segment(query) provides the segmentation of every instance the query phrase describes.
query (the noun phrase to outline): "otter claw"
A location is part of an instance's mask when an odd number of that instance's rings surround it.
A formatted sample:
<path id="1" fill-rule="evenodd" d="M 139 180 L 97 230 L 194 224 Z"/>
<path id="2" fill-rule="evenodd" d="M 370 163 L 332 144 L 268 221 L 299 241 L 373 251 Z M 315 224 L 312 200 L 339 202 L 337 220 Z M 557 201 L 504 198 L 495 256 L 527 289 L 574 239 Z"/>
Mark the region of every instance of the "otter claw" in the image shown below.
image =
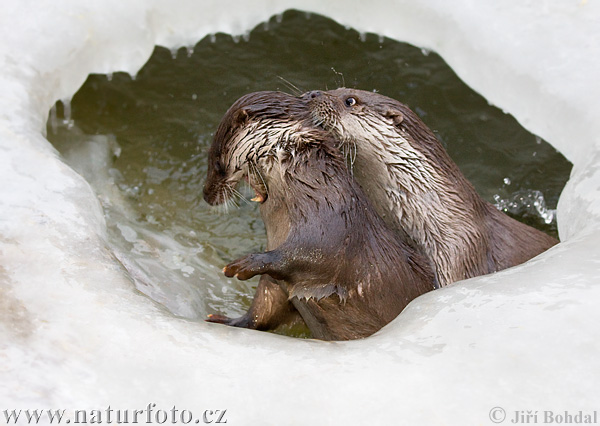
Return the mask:
<path id="1" fill-rule="evenodd" d="M 252 255 L 248 255 L 231 263 L 225 267 L 223 271 L 225 276 L 238 278 L 240 280 L 246 280 L 253 277 L 258 274 L 261 273 L 260 270 L 264 265 L 260 264 L 256 262 L 256 256 Z"/>

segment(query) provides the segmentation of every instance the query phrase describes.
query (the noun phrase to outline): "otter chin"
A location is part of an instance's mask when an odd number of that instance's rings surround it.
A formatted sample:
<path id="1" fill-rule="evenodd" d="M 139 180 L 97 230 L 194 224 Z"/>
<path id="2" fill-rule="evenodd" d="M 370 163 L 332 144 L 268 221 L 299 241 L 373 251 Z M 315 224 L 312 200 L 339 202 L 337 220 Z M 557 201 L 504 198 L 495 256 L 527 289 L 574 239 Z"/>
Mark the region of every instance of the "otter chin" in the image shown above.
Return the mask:
<path id="1" fill-rule="evenodd" d="M 341 142 L 332 133 L 313 126 L 306 99 L 277 92 L 259 92 L 243 96 L 228 110 L 218 128 L 209 152 L 209 164 L 204 191 L 204 199 L 211 204 L 224 203 L 235 194 L 235 186 L 245 178 L 259 195 L 260 209 L 267 233 L 267 251 L 250 254 L 232 262 L 224 268 L 225 276 L 246 280 L 259 274 L 261 278 L 251 308 L 243 317 L 232 319 L 219 315 L 210 315 L 207 321 L 258 329 L 271 329 L 290 321 L 301 319 L 305 322 L 314 337 L 326 340 L 346 340 L 366 337 L 376 332 L 396 317 L 410 301 L 422 294 L 436 288 L 436 280 L 428 259 L 410 245 L 380 217 L 347 168 L 345 158 L 339 148 Z"/>
<path id="2" fill-rule="evenodd" d="M 377 93 L 345 88 L 328 91 L 314 91 L 304 94 L 313 127 L 326 131 L 339 141 L 342 149 L 351 160 L 354 176 L 370 198 L 379 214 L 393 227 L 406 235 L 433 263 L 438 282 L 443 286 L 459 280 L 490 273 L 523 263 L 558 243 L 555 238 L 511 218 L 481 198 L 446 152 L 431 130 L 405 105 L 393 99 Z"/>

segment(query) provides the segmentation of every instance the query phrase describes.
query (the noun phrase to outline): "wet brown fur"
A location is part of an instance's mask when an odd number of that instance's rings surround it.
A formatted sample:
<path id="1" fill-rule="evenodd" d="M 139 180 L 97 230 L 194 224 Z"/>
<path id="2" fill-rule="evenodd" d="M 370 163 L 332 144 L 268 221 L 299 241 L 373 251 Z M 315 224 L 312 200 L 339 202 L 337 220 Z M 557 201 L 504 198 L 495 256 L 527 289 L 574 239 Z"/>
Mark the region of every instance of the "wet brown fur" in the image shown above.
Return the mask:
<path id="1" fill-rule="evenodd" d="M 354 176 L 366 192 L 381 216 L 393 227 L 404 233 L 433 263 L 438 282 L 443 286 L 455 281 L 493 272 L 523 263 L 556 244 L 557 240 L 538 230 L 512 219 L 481 198 L 446 152 L 433 133 L 406 105 L 380 94 L 359 90 L 342 88 L 325 92 L 316 91 L 305 94 L 312 117 L 312 126 L 326 130 L 338 140 L 351 159 Z"/>
<path id="2" fill-rule="evenodd" d="M 237 320 L 214 315 L 210 321 L 251 328 L 270 329 L 293 319 L 299 313 L 310 329 L 314 337 L 327 340 L 345 340 L 369 336 L 396 317 L 411 300 L 435 287 L 435 279 L 427 259 L 406 243 L 398 233 L 390 228 L 378 214 L 348 171 L 345 160 L 338 148 L 339 142 L 331 133 L 311 125 L 306 100 L 275 92 L 260 92 L 244 96 L 233 105 L 222 120 L 210 150 L 208 175 L 204 191 L 205 200 L 211 204 L 224 203 L 231 194 L 230 189 L 247 175 L 250 185 L 266 200 L 259 205 L 267 233 L 267 252 L 248 255 L 229 264 L 224 270 L 226 275 L 246 279 L 258 274 L 262 275 L 252 306 L 247 314 Z"/>

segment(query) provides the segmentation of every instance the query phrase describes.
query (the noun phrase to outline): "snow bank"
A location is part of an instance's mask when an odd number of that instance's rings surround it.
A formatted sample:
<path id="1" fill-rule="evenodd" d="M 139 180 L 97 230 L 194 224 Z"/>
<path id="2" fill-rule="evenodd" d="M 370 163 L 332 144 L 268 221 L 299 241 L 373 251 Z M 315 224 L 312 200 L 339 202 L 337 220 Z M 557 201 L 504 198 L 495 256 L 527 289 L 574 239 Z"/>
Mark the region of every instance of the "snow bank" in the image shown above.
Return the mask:
<path id="1" fill-rule="evenodd" d="M 6 409 L 142 409 L 191 411 L 202 422 L 204 410 L 226 410 L 228 424 L 486 424 L 494 407 L 502 407 L 511 419 L 518 410 L 547 410 L 576 412 L 598 409 L 600 293 L 600 94 L 600 4 L 592 2 L 438 0 L 349 2 L 297 1 L 117 1 L 85 2 L 65 0 L 48 4 L 16 0 L 5 2 L 0 19 L 0 310 L 0 419 Z M 468 84 L 562 151 L 575 165 L 557 209 L 562 244 L 524 265 L 494 275 L 469 280 L 418 298 L 398 319 L 368 340 L 343 343 L 307 341 L 177 319 L 136 291 L 126 273 L 107 248 L 103 213 L 87 182 L 65 165 L 43 135 L 49 109 L 57 99 L 70 99 L 89 73 L 126 71 L 134 75 L 150 55 L 155 44 L 171 47 L 193 44 L 210 32 L 244 33 L 262 21 L 291 7 L 322 13 L 361 31 L 371 31 L 437 51 Z"/>

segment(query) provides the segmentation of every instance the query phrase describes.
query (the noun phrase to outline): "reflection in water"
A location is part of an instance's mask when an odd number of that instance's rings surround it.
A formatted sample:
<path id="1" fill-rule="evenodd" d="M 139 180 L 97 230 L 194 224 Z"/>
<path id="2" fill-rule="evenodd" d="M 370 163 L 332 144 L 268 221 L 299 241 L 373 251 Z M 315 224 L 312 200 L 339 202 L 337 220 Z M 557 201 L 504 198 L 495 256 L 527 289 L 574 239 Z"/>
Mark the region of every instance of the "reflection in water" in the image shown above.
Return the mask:
<path id="1" fill-rule="evenodd" d="M 242 282 L 223 277 L 221 267 L 241 255 L 265 249 L 264 227 L 255 206 L 244 202 L 227 212 L 207 206 L 202 199 L 202 186 L 206 170 L 206 149 L 224 112 L 240 95 L 257 90 L 284 90 L 292 93 L 345 86 L 377 91 L 410 105 L 434 131 L 470 181 L 485 198 L 516 217 L 555 235 L 556 225 L 553 213 L 561 190 L 568 177 L 571 165 L 555 150 L 520 127 L 512 117 L 491 106 L 459 80 L 437 54 L 370 34 L 360 34 L 319 16 L 289 11 L 237 40 L 225 34 L 209 35 L 195 46 L 172 51 L 159 47 L 134 79 L 124 73 L 91 76 L 71 101 L 59 102 L 49 115 L 48 136 L 67 161 L 92 184 L 104 207 L 109 233 L 109 244 L 142 291 L 176 315 L 198 320 L 215 311 L 235 318 L 248 308 L 256 281 Z"/>

